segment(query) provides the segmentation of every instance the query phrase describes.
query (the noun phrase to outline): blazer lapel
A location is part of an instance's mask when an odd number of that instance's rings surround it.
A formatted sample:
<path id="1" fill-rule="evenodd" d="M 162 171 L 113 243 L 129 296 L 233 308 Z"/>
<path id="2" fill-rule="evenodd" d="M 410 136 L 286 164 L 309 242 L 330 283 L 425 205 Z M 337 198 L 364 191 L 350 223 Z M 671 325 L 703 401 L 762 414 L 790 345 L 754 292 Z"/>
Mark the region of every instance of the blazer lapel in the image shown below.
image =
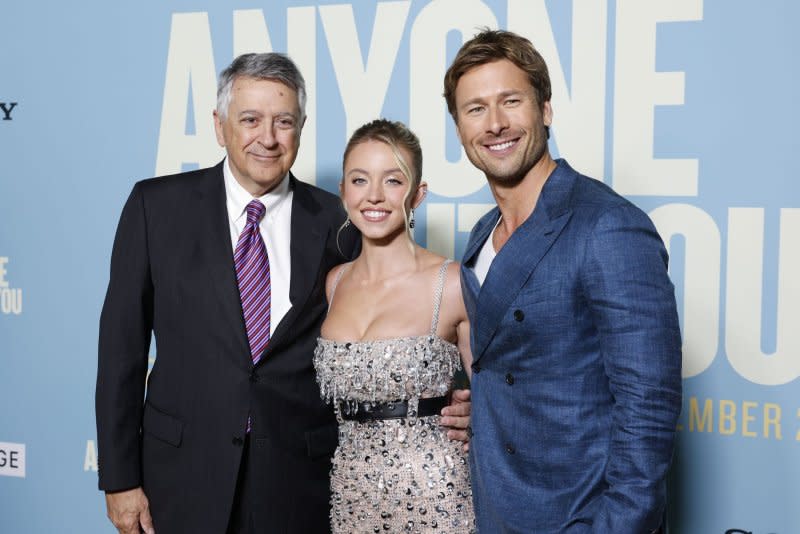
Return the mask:
<path id="1" fill-rule="evenodd" d="M 546 182 L 533 213 L 512 235 L 494 259 L 475 302 L 475 322 L 472 326 L 473 352 L 473 360 L 477 362 L 481 358 L 506 312 L 520 291 L 533 274 L 540 261 L 552 246 L 573 214 L 569 208 L 569 199 L 575 180 L 576 173 L 563 162 L 559 160 L 559 165 Z"/>
<path id="2" fill-rule="evenodd" d="M 482 246 L 496 225 L 500 215 L 499 209 L 496 206 L 481 218 L 471 235 L 462 260 L 462 264 L 471 265 L 476 258 Z"/>
<path id="3" fill-rule="evenodd" d="M 291 307 L 274 332 L 262 360 L 285 340 L 293 324 L 308 298 L 315 285 L 330 229 L 324 219 L 318 216 L 321 207 L 313 198 L 305 185 L 290 174 L 290 186 L 293 190 L 290 245 L 291 263 L 290 286 L 289 294 Z"/>
<path id="4" fill-rule="evenodd" d="M 461 264 L 462 293 L 468 318 L 474 322 L 476 317 L 477 300 L 481 285 L 472 268 L 483 245 L 489 237 L 496 224 L 500 214 L 496 206 L 480 219 L 470 236 Z M 470 329 L 471 345 L 475 347 L 475 327 Z"/>
<path id="5" fill-rule="evenodd" d="M 235 345 L 236 358 L 244 365 L 252 365 L 249 344 L 246 333 L 233 258 L 233 251 L 230 234 L 222 167 L 222 162 L 208 171 L 205 179 L 199 183 L 195 192 L 199 205 L 196 214 L 203 214 L 198 217 L 198 228 L 207 253 L 207 259 L 211 285 L 215 290 L 220 306 L 219 310 L 213 310 L 219 321 L 225 322 L 231 334 L 230 338 Z"/>

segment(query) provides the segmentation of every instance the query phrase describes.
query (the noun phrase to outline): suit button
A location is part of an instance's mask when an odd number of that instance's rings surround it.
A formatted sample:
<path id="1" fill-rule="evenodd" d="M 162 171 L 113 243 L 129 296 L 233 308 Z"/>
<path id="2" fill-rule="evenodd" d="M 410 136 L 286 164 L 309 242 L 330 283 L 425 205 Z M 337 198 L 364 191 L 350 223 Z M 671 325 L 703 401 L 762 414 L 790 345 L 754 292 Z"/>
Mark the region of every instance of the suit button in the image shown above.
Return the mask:
<path id="1" fill-rule="evenodd" d="M 238 446 L 242 446 L 244 442 L 244 441 L 241 437 L 235 436 L 237 437 L 233 437 L 232 442 L 233 445 Z"/>
<path id="2" fill-rule="evenodd" d="M 473 372 L 475 373 L 479 373 L 481 369 L 479 364 L 473 364 L 472 367 Z"/>
<path id="3" fill-rule="evenodd" d="M 255 371 L 251 371 L 250 375 L 249 376 L 249 380 L 254 383 L 259 381 L 259 377 Z"/>
<path id="4" fill-rule="evenodd" d="M 525 316 L 523 311 L 519 309 L 518 309 L 513 312 L 514 319 L 518 322 L 519 322 L 523 321 Z"/>
<path id="5" fill-rule="evenodd" d="M 514 383 L 514 377 L 511 373 L 507 373 L 505 379 L 508 385 L 513 385 Z"/>
<path id="6" fill-rule="evenodd" d="M 515 449 L 513 445 L 509 443 L 507 444 L 506 445 L 506 452 L 511 455 L 515 454 Z"/>

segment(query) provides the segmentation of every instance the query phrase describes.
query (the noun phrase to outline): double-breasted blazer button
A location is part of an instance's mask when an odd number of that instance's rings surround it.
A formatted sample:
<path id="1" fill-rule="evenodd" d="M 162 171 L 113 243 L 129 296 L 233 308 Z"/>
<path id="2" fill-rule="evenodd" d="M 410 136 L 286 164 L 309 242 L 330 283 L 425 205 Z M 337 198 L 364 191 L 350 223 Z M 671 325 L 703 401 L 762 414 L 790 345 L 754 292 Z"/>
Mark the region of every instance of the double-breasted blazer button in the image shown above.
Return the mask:
<path id="1" fill-rule="evenodd" d="M 514 319 L 518 322 L 519 322 L 523 321 L 525 316 L 523 311 L 519 309 L 518 309 L 513 312 Z"/>
<path id="2" fill-rule="evenodd" d="M 507 443 L 506 446 L 506 452 L 511 455 L 515 454 L 515 450 L 514 446 L 510 443 Z"/>
<path id="3" fill-rule="evenodd" d="M 244 442 L 243 438 L 242 438 L 238 436 L 234 436 L 232 440 L 232 444 L 236 446 L 242 446 Z"/>
<path id="4" fill-rule="evenodd" d="M 472 365 L 472 369 L 474 373 L 479 373 L 481 370 L 480 365 L 476 363 Z"/>
<path id="5" fill-rule="evenodd" d="M 514 383 L 514 378 L 513 374 L 509 373 L 507 373 L 505 379 L 508 385 L 513 385 Z"/>

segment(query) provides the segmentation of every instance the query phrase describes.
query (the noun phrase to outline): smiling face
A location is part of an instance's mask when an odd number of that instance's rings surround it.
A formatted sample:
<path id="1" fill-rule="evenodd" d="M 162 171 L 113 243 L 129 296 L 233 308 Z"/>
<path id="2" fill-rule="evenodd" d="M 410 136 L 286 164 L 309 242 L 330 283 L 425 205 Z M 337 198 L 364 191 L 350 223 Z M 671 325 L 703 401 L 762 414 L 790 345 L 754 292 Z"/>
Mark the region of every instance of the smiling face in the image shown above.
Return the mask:
<path id="1" fill-rule="evenodd" d="M 233 82 L 227 116 L 223 119 L 218 113 L 214 113 L 217 140 L 226 150 L 230 167 L 237 181 L 254 197 L 260 196 L 277 186 L 290 169 L 296 158 L 299 147 L 300 134 L 303 126 L 296 92 L 282 83 L 271 80 L 240 77 Z"/>
<path id="2" fill-rule="evenodd" d="M 455 107 L 457 133 L 468 157 L 472 163 L 486 174 L 488 180 L 509 185 L 521 181 L 547 152 L 547 135 L 545 127 L 551 125 L 552 115 L 550 103 L 546 102 L 541 106 L 537 101 L 536 94 L 525 72 L 508 60 L 503 59 L 476 66 L 462 75 L 455 89 Z"/>
<path id="3" fill-rule="evenodd" d="M 389 240 L 403 233 L 406 227 L 407 214 L 410 209 L 419 205 L 425 193 L 425 183 L 421 184 L 411 191 L 413 187 L 412 181 L 403 173 L 391 147 L 386 143 L 375 140 L 367 140 L 352 147 L 344 161 L 344 177 L 340 186 L 342 198 L 349 217 L 365 238 L 375 240 Z M 397 149 L 405 162 L 411 162 L 410 153 L 400 145 Z"/>

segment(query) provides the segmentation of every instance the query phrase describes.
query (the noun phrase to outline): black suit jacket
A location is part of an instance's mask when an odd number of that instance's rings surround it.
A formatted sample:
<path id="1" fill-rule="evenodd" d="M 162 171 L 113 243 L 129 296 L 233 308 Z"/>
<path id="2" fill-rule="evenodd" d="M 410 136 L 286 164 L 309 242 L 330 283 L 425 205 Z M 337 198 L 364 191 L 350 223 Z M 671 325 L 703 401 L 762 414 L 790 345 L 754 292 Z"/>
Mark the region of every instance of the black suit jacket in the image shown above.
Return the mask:
<path id="1" fill-rule="evenodd" d="M 267 532 L 294 533 L 328 532 L 330 458 L 338 440 L 333 410 L 321 400 L 312 365 L 313 348 L 326 310 L 325 277 L 330 268 L 347 259 L 337 247 L 337 230 L 345 218 L 338 197 L 290 177 L 292 191 L 290 310 L 278 326 L 258 366 L 252 364 L 238 292 L 227 213 L 221 162 L 212 168 L 142 181 L 135 185 L 121 215 L 112 254 L 110 281 L 101 318 L 96 399 L 100 489 L 112 492 L 142 486 L 149 499 L 157 533 L 223 533 L 230 515 L 248 415 L 252 418 L 251 445 L 255 450 L 253 466 L 258 484 L 259 509 L 270 526 Z M 155 335 L 157 358 L 145 387 L 151 331 Z M 341 249 L 349 256 L 357 239 L 354 232 L 341 232 Z"/>

